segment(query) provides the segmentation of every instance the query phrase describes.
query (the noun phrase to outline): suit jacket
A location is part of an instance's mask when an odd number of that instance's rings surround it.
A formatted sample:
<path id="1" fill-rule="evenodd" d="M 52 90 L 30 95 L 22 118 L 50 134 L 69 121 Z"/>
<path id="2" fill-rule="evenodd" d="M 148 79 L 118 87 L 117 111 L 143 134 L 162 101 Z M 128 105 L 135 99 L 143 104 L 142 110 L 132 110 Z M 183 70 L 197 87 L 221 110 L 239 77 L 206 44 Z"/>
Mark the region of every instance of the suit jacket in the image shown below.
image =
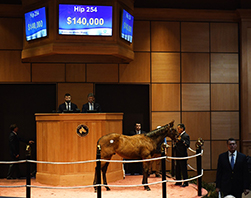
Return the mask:
<path id="1" fill-rule="evenodd" d="M 65 109 L 66 111 L 66 105 L 67 104 L 63 103 L 59 105 L 58 112 L 62 113 Z M 71 111 L 72 109 L 75 113 L 77 108 L 78 108 L 77 105 L 71 102 Z"/>
<path id="2" fill-rule="evenodd" d="M 130 131 L 128 135 L 128 136 L 132 136 L 137 134 L 135 129 L 134 131 Z M 139 134 L 145 134 L 146 132 L 141 130 L 141 133 Z"/>
<path id="3" fill-rule="evenodd" d="M 87 113 L 87 112 L 89 109 L 89 104 L 87 103 L 83 105 L 82 109 L 82 113 Z M 101 112 L 101 107 L 98 103 L 94 103 L 94 110 L 98 111 L 96 112 Z"/>
<path id="4" fill-rule="evenodd" d="M 226 193 L 232 193 L 233 195 L 237 194 L 241 194 L 244 190 L 249 188 L 249 176 L 247 164 L 246 157 L 245 155 L 239 152 L 237 152 L 236 162 L 235 163 L 234 168 L 232 171 L 231 165 L 229 161 L 228 150 L 227 152 L 220 154 L 218 160 L 217 172 L 216 181 L 216 188 L 219 188 L 221 192 Z"/>
<path id="5" fill-rule="evenodd" d="M 11 133 L 10 131 L 9 140 L 10 154 L 12 159 L 16 159 L 16 156 L 19 155 L 19 142 L 21 141 L 27 143 L 29 142 L 25 140 L 17 135 L 12 131 Z"/>
<path id="6" fill-rule="evenodd" d="M 190 138 L 189 136 L 186 132 L 182 134 L 180 140 L 179 139 L 176 143 L 176 156 L 179 157 L 184 157 L 188 156 L 187 152 L 187 148 L 191 147 L 190 146 Z"/>

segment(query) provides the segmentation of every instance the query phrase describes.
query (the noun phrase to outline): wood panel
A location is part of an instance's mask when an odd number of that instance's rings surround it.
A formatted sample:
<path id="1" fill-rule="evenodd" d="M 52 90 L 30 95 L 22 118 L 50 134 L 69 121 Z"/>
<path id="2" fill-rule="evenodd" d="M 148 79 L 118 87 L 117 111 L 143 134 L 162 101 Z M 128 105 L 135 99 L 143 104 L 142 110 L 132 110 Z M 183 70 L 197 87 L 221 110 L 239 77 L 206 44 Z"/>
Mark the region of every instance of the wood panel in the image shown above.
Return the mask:
<path id="1" fill-rule="evenodd" d="M 210 155 L 211 157 L 210 146 L 211 148 L 210 144 L 210 141 L 205 141 L 203 146 L 202 147 L 203 151 L 202 160 L 202 168 L 205 169 L 211 169 L 211 160 Z M 192 166 L 193 168 L 197 169 L 196 158 L 195 156 L 195 158 L 191 158 L 188 160 L 188 164 Z M 196 151 L 196 147 L 195 146 L 196 141 L 190 141 L 190 147 L 195 151 Z M 188 152 L 188 156 L 196 155 L 195 154 L 195 153 L 190 151 L 189 149 Z M 190 136 L 189 130 L 188 133 Z M 190 170 L 189 167 L 188 170 Z"/>
<path id="2" fill-rule="evenodd" d="M 149 83 L 150 81 L 150 53 L 143 53 L 137 52 L 139 53 L 135 53 L 135 58 L 131 63 L 127 64 L 120 64 L 119 67 L 119 82 L 126 83 L 130 83 L 134 82 L 134 83 L 138 82 L 145 83 Z"/>
<path id="3" fill-rule="evenodd" d="M 57 107 L 64 102 L 64 97 L 65 93 L 70 93 L 72 97 L 72 102 L 76 104 L 81 111 L 82 109 L 82 105 L 86 103 L 87 101 L 87 97 L 88 93 L 92 93 L 94 91 L 93 84 L 91 83 L 58 83 L 58 91 L 57 96 L 58 100 L 57 103 Z"/>
<path id="4" fill-rule="evenodd" d="M 174 122 L 175 128 L 180 122 L 180 112 L 152 112 L 152 125 L 151 130 L 153 130 L 157 128 L 157 126 L 162 126 L 169 123 L 173 120 L 176 122 Z"/>
<path id="5" fill-rule="evenodd" d="M 133 40 L 134 44 L 133 43 L 134 51 L 150 51 L 150 22 L 148 21 L 135 21 L 134 26 L 133 34 L 134 38 Z"/>
<path id="6" fill-rule="evenodd" d="M 214 110 L 239 110 L 239 85 L 237 84 L 212 84 L 211 87 L 211 109 Z"/>
<path id="7" fill-rule="evenodd" d="M 221 153 L 226 152 L 228 150 L 227 147 L 227 139 L 230 137 L 225 137 L 225 140 L 223 141 L 211 141 L 212 149 L 212 157 L 213 155 L 212 162 L 212 169 L 217 169 L 218 157 Z M 238 149 L 236 150 L 239 150 L 239 144 L 237 140 L 237 145 Z"/>
<path id="8" fill-rule="evenodd" d="M 32 64 L 32 82 L 65 82 L 65 64 L 48 64 L 44 63 L 40 64 L 41 63 L 35 63 L 37 64 Z"/>
<path id="9" fill-rule="evenodd" d="M 153 83 L 156 82 L 180 82 L 180 53 L 151 53 L 152 59 L 151 57 L 152 65 L 152 78 L 151 78 Z"/>
<path id="10" fill-rule="evenodd" d="M 239 64 L 238 54 L 221 54 L 217 53 L 217 54 L 212 53 L 211 56 L 211 82 L 214 83 L 238 83 L 239 81 L 239 71 L 238 62 Z"/>
<path id="11" fill-rule="evenodd" d="M 152 84 L 152 111 L 179 111 L 180 109 L 180 85 L 178 84 Z"/>
<path id="12" fill-rule="evenodd" d="M 211 48 L 211 52 L 238 52 L 238 23 L 211 23 L 210 26 Z"/>
<path id="13" fill-rule="evenodd" d="M 17 49 L 21 50 L 22 49 L 23 31 L 23 20 L 20 18 L 0 18 L 0 49 Z"/>
<path id="14" fill-rule="evenodd" d="M 66 64 L 66 82 L 85 82 L 86 80 L 85 69 L 85 67 L 86 69 L 85 64 Z"/>
<path id="15" fill-rule="evenodd" d="M 19 51 L 0 51 L 0 82 L 29 82 L 31 81 L 31 77 L 30 64 L 21 62 L 21 52 Z"/>
<path id="16" fill-rule="evenodd" d="M 209 60 L 209 54 L 207 53 L 182 53 L 181 57 L 182 63 L 181 65 L 182 69 L 181 68 L 182 74 L 182 82 L 194 82 L 205 83 L 209 83 L 210 79 L 210 75 Z"/>
<path id="17" fill-rule="evenodd" d="M 210 109 L 210 94 L 209 85 L 207 84 L 183 84 L 182 87 L 182 110 L 185 111 L 209 111 Z"/>
<path id="18" fill-rule="evenodd" d="M 212 140 L 220 140 L 232 137 L 238 139 L 239 139 L 239 112 L 213 112 L 211 113 L 212 129 Z"/>
<path id="19" fill-rule="evenodd" d="M 184 52 L 209 52 L 209 23 L 204 23 L 186 22 L 182 22 L 181 25 L 181 51 Z"/>
<path id="20" fill-rule="evenodd" d="M 151 51 L 180 51 L 180 23 L 178 22 L 166 22 L 160 21 L 156 22 L 154 21 L 152 22 L 151 23 Z"/>
<path id="21" fill-rule="evenodd" d="M 118 82 L 118 64 L 87 64 L 87 82 Z"/>
<path id="22" fill-rule="evenodd" d="M 182 112 L 182 123 L 184 123 L 189 133 L 190 139 L 191 140 L 196 140 L 200 137 L 204 140 L 210 140 L 211 136 L 210 135 L 211 128 L 210 125 L 210 112 Z"/>
<path id="23" fill-rule="evenodd" d="M 135 19 L 140 20 L 155 20 L 162 21 L 166 20 L 171 21 L 199 21 L 201 22 L 206 21 L 204 22 L 213 21 L 218 21 L 223 22 L 221 21 L 232 22 L 238 22 L 240 19 L 237 15 L 235 10 L 208 10 L 202 9 L 204 10 L 192 9 L 180 9 L 160 8 L 156 9 L 148 8 L 136 8 L 135 7 L 134 12 Z M 248 13 L 249 11 L 250 10 L 245 11 Z"/>

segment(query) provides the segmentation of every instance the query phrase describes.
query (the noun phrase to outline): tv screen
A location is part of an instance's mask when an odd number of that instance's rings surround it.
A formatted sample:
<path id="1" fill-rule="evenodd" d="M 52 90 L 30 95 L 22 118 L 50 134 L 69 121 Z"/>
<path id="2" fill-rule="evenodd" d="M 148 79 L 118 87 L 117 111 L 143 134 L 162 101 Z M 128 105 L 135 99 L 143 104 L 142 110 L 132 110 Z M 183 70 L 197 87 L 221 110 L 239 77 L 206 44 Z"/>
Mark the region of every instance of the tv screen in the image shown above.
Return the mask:
<path id="1" fill-rule="evenodd" d="M 125 40 L 130 42 L 131 43 L 132 43 L 133 35 L 133 29 L 134 17 L 129 13 L 125 10 L 123 9 L 122 13 L 122 17 L 121 34 L 121 38 L 125 39 Z"/>
<path id="2" fill-rule="evenodd" d="M 46 16 L 46 12 L 45 7 L 44 7 L 25 13 L 25 24 L 26 36 L 26 40 L 28 41 L 44 37 L 48 36 L 47 35 L 47 31 Z"/>
<path id="3" fill-rule="evenodd" d="M 112 36 L 112 6 L 107 6 L 85 5 L 77 5 L 59 4 L 59 34 L 64 35 L 80 35 L 103 36 Z"/>

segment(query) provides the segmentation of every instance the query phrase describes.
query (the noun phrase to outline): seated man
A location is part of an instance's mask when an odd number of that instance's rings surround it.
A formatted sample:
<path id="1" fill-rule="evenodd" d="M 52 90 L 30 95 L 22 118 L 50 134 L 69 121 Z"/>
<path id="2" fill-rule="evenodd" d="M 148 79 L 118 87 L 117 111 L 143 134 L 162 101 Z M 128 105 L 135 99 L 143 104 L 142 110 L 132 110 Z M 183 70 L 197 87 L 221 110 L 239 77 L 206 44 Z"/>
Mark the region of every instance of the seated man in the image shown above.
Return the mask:
<path id="1" fill-rule="evenodd" d="M 57 112 L 61 113 L 67 111 L 65 112 L 69 111 L 78 112 L 79 110 L 76 104 L 72 103 L 71 100 L 71 95 L 68 93 L 66 93 L 64 97 L 65 101 L 64 103 L 60 104 Z"/>
<path id="2" fill-rule="evenodd" d="M 101 108 L 99 104 L 97 103 L 95 103 L 95 98 L 93 93 L 89 93 L 87 97 L 88 101 L 87 103 L 83 105 L 82 109 L 82 113 L 93 112 L 91 111 L 96 112 L 101 112 Z"/>

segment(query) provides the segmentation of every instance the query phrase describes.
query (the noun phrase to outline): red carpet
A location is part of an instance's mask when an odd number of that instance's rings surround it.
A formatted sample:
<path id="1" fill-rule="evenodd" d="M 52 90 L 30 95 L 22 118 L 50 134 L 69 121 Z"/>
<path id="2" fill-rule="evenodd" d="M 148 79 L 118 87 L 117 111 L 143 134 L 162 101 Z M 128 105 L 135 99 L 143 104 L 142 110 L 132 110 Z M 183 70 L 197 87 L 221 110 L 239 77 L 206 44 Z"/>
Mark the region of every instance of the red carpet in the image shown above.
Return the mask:
<path id="1" fill-rule="evenodd" d="M 120 198 L 124 197 L 131 198 L 151 198 L 162 197 L 162 184 L 155 185 L 150 185 L 151 191 L 146 191 L 141 187 L 135 187 L 131 188 L 125 187 L 111 187 L 111 191 L 105 191 L 105 188 L 102 188 L 102 198 Z M 31 197 L 34 198 L 78 198 L 82 197 L 89 198 L 96 198 L 98 194 L 94 193 L 93 188 L 75 189 L 49 189 L 31 188 Z M 179 186 L 175 186 L 173 182 L 169 182 L 167 185 L 167 197 L 172 198 L 178 198 L 182 197 L 191 198 L 198 198 L 197 186 L 193 184 L 189 184 L 189 186 L 184 188 Z M 0 188 L 0 197 L 26 197 L 26 188 L 22 187 L 23 188 Z M 142 175 L 135 175 L 133 176 L 126 176 L 126 178 L 110 184 L 113 185 L 136 185 L 141 184 L 142 179 Z M 26 180 L 14 180 L 0 179 L 0 185 L 25 185 Z M 161 181 L 161 178 L 157 178 L 151 175 L 149 179 L 149 183 Z M 33 178 L 30 185 L 45 186 L 39 183 Z M 204 189 L 202 189 L 202 195 L 206 195 L 207 191 Z"/>

